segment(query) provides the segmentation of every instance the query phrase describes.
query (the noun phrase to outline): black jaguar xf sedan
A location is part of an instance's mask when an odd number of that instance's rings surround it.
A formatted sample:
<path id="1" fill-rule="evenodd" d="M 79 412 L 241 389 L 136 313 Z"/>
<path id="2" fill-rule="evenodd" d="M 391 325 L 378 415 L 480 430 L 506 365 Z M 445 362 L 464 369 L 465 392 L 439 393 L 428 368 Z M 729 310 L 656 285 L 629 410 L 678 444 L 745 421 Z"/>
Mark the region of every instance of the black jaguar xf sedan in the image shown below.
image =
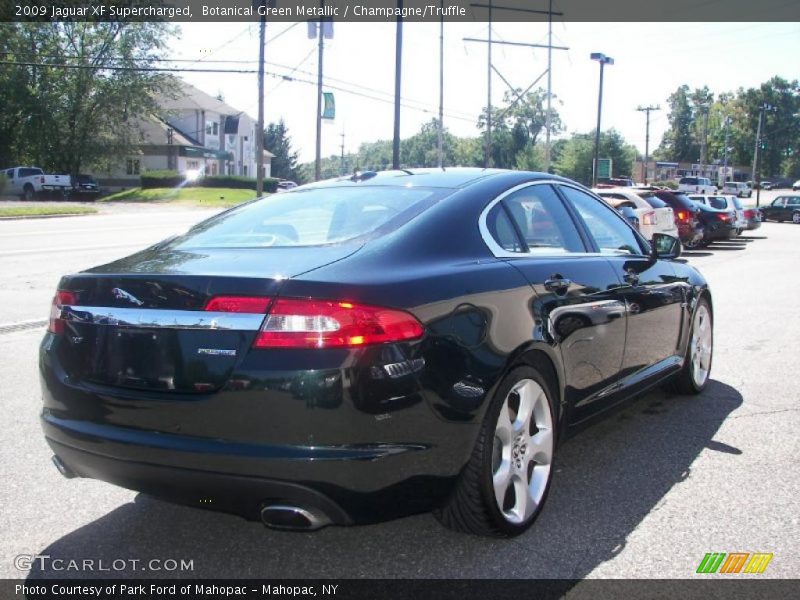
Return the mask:
<path id="1" fill-rule="evenodd" d="M 681 245 L 670 236 L 656 235 L 652 247 L 608 204 L 574 182 L 547 174 L 474 169 L 369 172 L 299 188 L 235 207 L 130 257 L 62 278 L 54 299 L 49 328 L 41 346 L 42 426 L 62 475 L 93 478 L 179 502 L 239 514 L 274 527 L 311 530 L 328 524 L 366 523 L 433 509 L 444 525 L 476 534 L 514 536 L 529 527 L 541 510 L 551 484 L 556 448 L 575 429 L 617 404 L 656 385 L 670 384 L 683 394 L 700 393 L 707 384 L 712 360 L 712 297 L 703 276 L 677 259 Z"/>

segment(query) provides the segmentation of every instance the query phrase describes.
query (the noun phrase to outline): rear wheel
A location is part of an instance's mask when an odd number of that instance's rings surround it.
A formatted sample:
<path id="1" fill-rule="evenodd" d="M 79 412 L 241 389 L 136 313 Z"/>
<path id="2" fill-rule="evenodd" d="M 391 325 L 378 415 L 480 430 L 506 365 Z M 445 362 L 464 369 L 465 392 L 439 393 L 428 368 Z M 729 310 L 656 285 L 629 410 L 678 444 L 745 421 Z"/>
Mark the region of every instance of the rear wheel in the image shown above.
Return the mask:
<path id="1" fill-rule="evenodd" d="M 792 222 L 795 224 L 800 224 L 800 211 L 795 211 L 792 216 Z"/>
<path id="2" fill-rule="evenodd" d="M 28 184 L 26 184 L 23 189 L 23 199 L 27 201 L 30 201 L 34 199 L 34 189 L 32 185 Z"/>
<path id="3" fill-rule="evenodd" d="M 550 387 L 544 377 L 533 367 L 521 366 L 511 371 L 500 385 L 482 426 L 473 452 L 445 506 L 434 513 L 446 527 L 465 532 L 487 536 L 510 537 L 521 534 L 531 526 L 544 504 L 550 485 L 555 444 L 554 412 Z"/>
<path id="4" fill-rule="evenodd" d="M 697 304 L 692 324 L 691 334 L 686 353 L 684 366 L 670 383 L 670 387 L 677 393 L 690 395 L 701 393 L 708 383 L 713 355 L 713 322 L 711 312 L 707 300 L 701 298 Z"/>

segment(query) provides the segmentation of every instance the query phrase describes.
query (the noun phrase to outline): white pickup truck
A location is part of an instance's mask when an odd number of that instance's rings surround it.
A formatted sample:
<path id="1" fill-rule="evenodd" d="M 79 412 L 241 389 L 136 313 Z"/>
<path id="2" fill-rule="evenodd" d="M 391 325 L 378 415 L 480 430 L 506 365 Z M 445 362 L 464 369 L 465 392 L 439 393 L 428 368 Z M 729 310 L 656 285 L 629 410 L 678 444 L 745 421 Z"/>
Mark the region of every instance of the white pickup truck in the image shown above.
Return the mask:
<path id="1" fill-rule="evenodd" d="M 44 192 L 55 192 L 67 196 L 72 190 L 72 184 L 70 175 L 46 175 L 40 168 L 32 167 L 15 167 L 7 169 L 0 170 L 5 176 L 7 180 L 6 187 L 6 193 L 20 196 L 26 200 L 33 200 L 36 194 Z"/>

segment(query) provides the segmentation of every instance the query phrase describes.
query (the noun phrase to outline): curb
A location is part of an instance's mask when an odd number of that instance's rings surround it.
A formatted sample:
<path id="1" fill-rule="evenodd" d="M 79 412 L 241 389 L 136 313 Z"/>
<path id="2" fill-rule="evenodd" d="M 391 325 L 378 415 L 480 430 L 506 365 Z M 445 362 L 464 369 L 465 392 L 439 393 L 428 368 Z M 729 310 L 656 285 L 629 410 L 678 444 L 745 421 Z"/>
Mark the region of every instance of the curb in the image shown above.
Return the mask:
<path id="1" fill-rule="evenodd" d="M 59 214 L 37 215 L 28 215 L 6 216 L 0 216 L 0 221 L 15 220 L 47 219 L 52 218 L 87 216 L 91 216 L 101 214 L 98 212 L 93 213 L 67 213 Z"/>

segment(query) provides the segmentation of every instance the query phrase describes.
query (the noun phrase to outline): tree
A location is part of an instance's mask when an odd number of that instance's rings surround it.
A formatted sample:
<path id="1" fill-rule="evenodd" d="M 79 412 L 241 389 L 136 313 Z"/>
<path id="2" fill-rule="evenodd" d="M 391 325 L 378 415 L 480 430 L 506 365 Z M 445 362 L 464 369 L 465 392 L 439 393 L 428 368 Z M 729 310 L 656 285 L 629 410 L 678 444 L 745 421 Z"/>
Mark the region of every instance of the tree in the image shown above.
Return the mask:
<path id="1" fill-rule="evenodd" d="M 694 131 L 694 113 L 688 85 L 684 84 L 669 96 L 667 103 L 669 107 L 668 119 L 669 123 L 669 128 L 665 133 L 661 143 L 654 153 L 655 158 L 674 161 L 695 161 L 699 156 L 699 148 Z"/>
<path id="2" fill-rule="evenodd" d="M 594 131 L 584 134 L 574 134 L 567 140 L 560 140 L 554 147 L 555 162 L 555 173 L 588 185 L 592 182 L 592 166 L 594 151 Z M 632 172 L 633 162 L 636 157 L 635 147 L 625 141 L 621 134 L 613 129 L 601 133 L 600 140 L 599 154 L 600 158 L 610 158 L 612 162 L 612 176 L 630 176 Z"/>
<path id="3" fill-rule="evenodd" d="M 298 153 L 292 150 L 290 137 L 287 128 L 282 118 L 276 123 L 269 123 L 264 133 L 264 148 L 275 155 L 271 161 L 271 175 L 278 178 L 292 180 L 298 179 L 297 164 Z"/>
<path id="4" fill-rule="evenodd" d="M 540 88 L 522 95 L 523 90 L 507 90 L 504 95 L 504 106 L 492 106 L 492 165 L 500 168 L 514 168 L 518 162 L 528 163 L 541 134 L 545 131 L 547 114 L 546 105 L 546 91 Z M 564 129 L 560 117 L 555 109 L 551 107 L 551 135 L 557 135 Z M 486 138 L 488 107 L 484 107 L 478 121 L 478 127 L 483 132 L 481 137 Z"/>
<path id="5" fill-rule="evenodd" d="M 45 169 L 76 175 L 85 166 L 104 168 L 120 161 L 140 139 L 135 123 L 137 117 L 158 111 L 156 95 L 171 93 L 174 81 L 170 76 L 148 70 L 161 56 L 176 28 L 165 23 L 89 22 L 64 21 L 49 23 L 4 23 L 0 36 L 7 61 L 14 64 L 0 66 L 0 103 L 10 98 L 10 118 L 0 122 L 4 140 L 0 147 L 0 156 L 11 163 L 32 163 Z"/>

